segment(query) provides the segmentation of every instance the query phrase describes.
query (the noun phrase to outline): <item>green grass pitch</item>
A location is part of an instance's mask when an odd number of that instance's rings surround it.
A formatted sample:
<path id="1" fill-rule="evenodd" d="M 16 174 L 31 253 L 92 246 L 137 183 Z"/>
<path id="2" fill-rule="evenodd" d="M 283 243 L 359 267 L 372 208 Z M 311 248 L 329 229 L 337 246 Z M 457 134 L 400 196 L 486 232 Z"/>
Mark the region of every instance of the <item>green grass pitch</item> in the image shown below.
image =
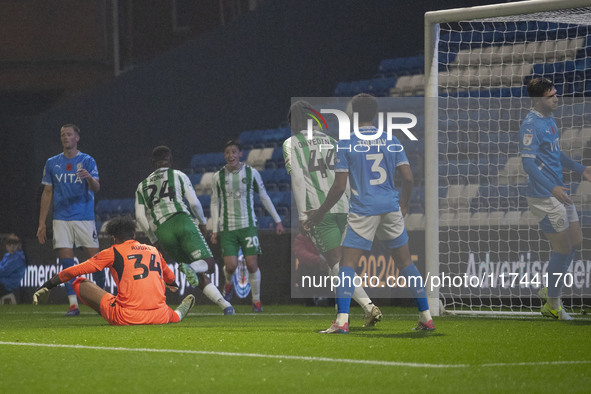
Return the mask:
<path id="1" fill-rule="evenodd" d="M 0 305 L 0 393 L 237 393 L 339 393 L 390 392 L 421 393 L 582 392 L 591 392 L 591 319 L 582 315 L 572 322 L 553 321 L 540 317 L 445 316 L 436 318 L 437 331 L 429 333 L 413 331 L 418 316 L 412 309 L 383 307 L 384 320 L 373 328 L 362 328 L 362 309 L 354 307 L 351 314 L 351 331 L 349 335 L 321 335 L 317 331 L 328 327 L 334 315 L 333 308 L 265 305 L 265 313 L 254 315 L 247 306 L 238 306 L 236 316 L 223 316 L 217 307 L 197 305 L 181 323 L 157 326 L 112 327 L 89 308 L 82 306 L 80 317 L 65 318 L 65 305 Z"/>

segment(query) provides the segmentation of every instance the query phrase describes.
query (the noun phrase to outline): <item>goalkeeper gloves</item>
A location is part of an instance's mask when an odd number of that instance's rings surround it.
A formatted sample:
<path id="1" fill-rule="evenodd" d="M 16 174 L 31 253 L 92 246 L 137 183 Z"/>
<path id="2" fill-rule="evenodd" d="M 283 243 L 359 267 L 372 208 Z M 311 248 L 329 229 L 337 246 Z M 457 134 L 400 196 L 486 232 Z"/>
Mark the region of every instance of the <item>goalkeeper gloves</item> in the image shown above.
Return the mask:
<path id="1" fill-rule="evenodd" d="M 38 306 L 39 301 L 45 302 L 49 294 L 50 289 L 62 283 L 58 275 L 56 275 L 44 283 L 41 287 L 37 289 L 33 296 L 33 304 Z"/>
<path id="2" fill-rule="evenodd" d="M 174 292 L 178 291 L 178 283 L 177 285 L 176 281 L 171 282 L 173 283 L 167 284 L 165 282 L 165 285 L 168 289 L 174 293 Z"/>
<path id="3" fill-rule="evenodd" d="M 43 298 L 47 298 L 43 296 L 45 296 L 49 294 L 49 290 L 47 287 L 43 286 L 42 286 L 34 293 L 33 298 L 33 305 L 38 305 L 40 299 Z"/>

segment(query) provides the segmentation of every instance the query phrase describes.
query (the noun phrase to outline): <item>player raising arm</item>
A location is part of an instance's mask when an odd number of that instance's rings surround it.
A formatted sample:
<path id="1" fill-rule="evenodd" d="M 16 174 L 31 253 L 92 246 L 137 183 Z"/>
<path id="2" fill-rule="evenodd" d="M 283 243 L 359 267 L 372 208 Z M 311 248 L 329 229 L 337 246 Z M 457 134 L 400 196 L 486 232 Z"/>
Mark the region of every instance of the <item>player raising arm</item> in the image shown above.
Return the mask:
<path id="1" fill-rule="evenodd" d="M 189 294 L 175 311 L 166 305 L 165 286 L 175 292 L 178 288 L 174 275 L 156 248 L 152 246 L 142 244 L 135 240 L 135 223 L 131 218 L 118 217 L 109 221 L 106 231 L 112 238 L 113 246 L 100 252 L 85 262 L 61 271 L 41 286 L 33 295 L 33 303 L 37 304 L 40 298 L 45 295 L 54 287 L 81 275 L 93 273 L 105 268 L 109 269 L 118 291 L 116 296 L 105 291 L 90 281 L 83 278 L 76 279 L 73 283 L 73 289 L 82 302 L 96 311 L 108 322 L 112 325 L 162 324 L 179 322 L 186 316 L 194 304 L 194 296 Z"/>

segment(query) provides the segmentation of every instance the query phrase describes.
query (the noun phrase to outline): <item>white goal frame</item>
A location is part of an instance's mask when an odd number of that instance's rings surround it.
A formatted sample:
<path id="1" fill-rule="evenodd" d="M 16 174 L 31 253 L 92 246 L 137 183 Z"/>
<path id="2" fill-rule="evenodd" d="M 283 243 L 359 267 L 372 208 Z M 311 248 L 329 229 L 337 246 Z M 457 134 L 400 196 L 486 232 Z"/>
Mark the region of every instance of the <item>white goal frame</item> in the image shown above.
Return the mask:
<path id="1" fill-rule="evenodd" d="M 531 0 L 515 2 L 435 11 L 425 13 L 424 23 L 425 83 L 425 158 L 424 162 L 425 178 L 425 250 L 426 271 L 432 276 L 439 276 L 439 237 L 438 160 L 428 160 L 438 157 L 438 107 L 437 103 L 438 93 L 438 54 L 439 24 L 497 17 L 505 17 L 566 9 L 591 7 L 591 0 Z M 439 289 L 426 289 L 432 314 L 436 316 L 440 315 Z"/>

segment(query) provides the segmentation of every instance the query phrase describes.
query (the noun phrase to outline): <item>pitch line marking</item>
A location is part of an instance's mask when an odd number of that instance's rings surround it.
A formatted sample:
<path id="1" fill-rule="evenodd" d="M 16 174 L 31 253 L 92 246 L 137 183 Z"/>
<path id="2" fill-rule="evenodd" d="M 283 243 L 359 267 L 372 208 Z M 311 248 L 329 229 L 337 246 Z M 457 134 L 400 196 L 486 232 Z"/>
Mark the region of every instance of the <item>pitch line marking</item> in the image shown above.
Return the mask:
<path id="1" fill-rule="evenodd" d="M 482 367 L 480 368 L 499 367 L 530 366 L 561 365 L 586 364 L 591 364 L 590 360 L 572 361 L 553 361 L 506 363 L 470 364 L 434 364 L 371 360 L 362 360 L 335 358 L 304 356 L 263 354 L 253 353 L 223 352 L 190 350 L 135 348 L 88 346 L 82 345 L 49 344 L 37 343 L 5 342 L 0 341 L 0 345 L 59 348 L 93 350 L 103 350 L 137 352 L 160 353 L 193 354 L 194 355 L 209 355 L 231 357 L 267 358 L 274 359 L 319 362 L 336 362 L 350 364 L 360 364 L 382 366 L 388 366 L 437 369 L 466 368 Z"/>

